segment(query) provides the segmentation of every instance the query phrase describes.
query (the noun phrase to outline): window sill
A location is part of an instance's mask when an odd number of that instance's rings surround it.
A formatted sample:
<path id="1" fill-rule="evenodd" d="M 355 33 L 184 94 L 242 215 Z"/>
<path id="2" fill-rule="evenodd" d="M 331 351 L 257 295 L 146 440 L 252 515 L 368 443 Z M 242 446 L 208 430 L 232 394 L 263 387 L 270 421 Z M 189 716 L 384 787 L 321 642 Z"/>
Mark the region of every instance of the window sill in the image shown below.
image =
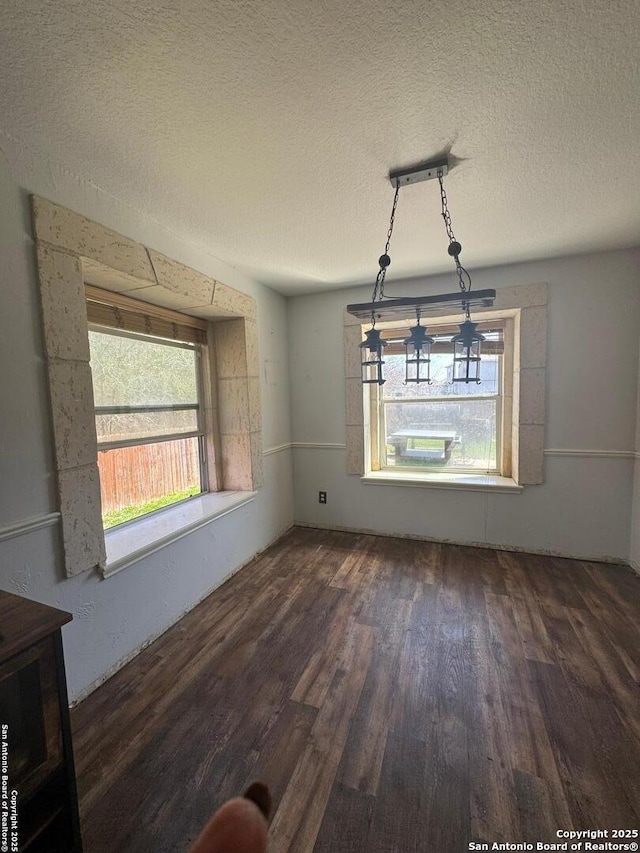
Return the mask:
<path id="1" fill-rule="evenodd" d="M 107 557 L 106 565 L 102 573 L 105 578 L 114 574 L 172 543 L 218 518 L 253 501 L 256 493 L 245 491 L 231 491 L 229 492 L 209 493 L 183 502 L 105 533 L 105 541 Z"/>
<path id="2" fill-rule="evenodd" d="M 370 472 L 361 478 L 361 483 L 375 485 L 391 485 L 428 488 L 457 489 L 472 491 L 484 491 L 518 494 L 525 490 L 523 486 L 517 484 L 513 479 L 496 475 L 439 473 L 405 472 L 393 472 L 388 471 Z"/>

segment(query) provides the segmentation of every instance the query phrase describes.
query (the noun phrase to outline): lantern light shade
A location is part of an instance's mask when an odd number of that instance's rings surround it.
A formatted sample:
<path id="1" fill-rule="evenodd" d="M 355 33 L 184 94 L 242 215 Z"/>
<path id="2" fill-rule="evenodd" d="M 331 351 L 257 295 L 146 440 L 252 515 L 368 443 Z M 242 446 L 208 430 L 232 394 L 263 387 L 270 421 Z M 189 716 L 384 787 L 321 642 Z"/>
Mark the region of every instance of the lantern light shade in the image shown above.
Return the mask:
<path id="1" fill-rule="evenodd" d="M 416 326 L 411 328 L 409 337 L 403 341 L 405 348 L 405 383 L 414 383 L 418 384 L 424 382 L 431 384 L 430 372 L 431 352 L 431 346 L 434 342 L 433 338 L 427 335 L 427 329 L 418 323 Z"/>
<path id="2" fill-rule="evenodd" d="M 453 382 L 480 383 L 481 344 L 485 336 L 476 331 L 477 324 L 467 318 L 460 326 L 460 332 L 451 339 L 454 347 L 453 370 Z"/>
<path id="3" fill-rule="evenodd" d="M 374 328 L 372 328 L 366 332 L 366 340 L 360 343 L 362 380 L 363 384 L 384 384 L 382 369 L 384 362 L 382 357 L 384 347 L 387 346 L 387 341 L 381 338 L 381 331 Z"/>

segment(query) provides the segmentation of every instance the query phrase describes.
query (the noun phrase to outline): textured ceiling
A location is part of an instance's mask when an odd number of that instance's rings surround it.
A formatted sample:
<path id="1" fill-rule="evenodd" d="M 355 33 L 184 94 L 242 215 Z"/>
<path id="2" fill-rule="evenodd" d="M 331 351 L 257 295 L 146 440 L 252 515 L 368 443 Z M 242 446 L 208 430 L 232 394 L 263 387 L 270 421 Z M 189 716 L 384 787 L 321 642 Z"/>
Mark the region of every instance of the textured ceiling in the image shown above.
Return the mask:
<path id="1" fill-rule="evenodd" d="M 228 263 L 288 294 L 371 280 L 384 242 L 393 189 L 385 178 L 389 168 L 411 164 L 450 149 L 457 163 L 446 183 L 457 236 L 469 267 L 640 244 L 640 4 L 635 0 L 463 0 L 455 5 L 436 0 L 172 0 L 3 0 L 0 9 L 0 130 L 48 159 L 141 210 Z M 430 182 L 401 190 L 389 277 L 447 270 L 446 240 L 439 215 L 437 184 Z"/>

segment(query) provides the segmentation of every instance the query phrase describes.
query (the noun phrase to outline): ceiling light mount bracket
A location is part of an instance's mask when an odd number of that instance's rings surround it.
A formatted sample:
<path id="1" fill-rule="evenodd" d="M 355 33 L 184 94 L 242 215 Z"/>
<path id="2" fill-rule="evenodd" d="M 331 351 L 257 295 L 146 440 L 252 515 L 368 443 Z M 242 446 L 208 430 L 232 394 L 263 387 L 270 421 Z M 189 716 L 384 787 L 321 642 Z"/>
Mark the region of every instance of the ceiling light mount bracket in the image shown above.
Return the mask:
<path id="1" fill-rule="evenodd" d="M 398 169 L 390 171 L 389 176 L 389 180 L 394 188 L 436 179 L 441 176 L 445 177 L 448 173 L 449 168 L 447 159 L 439 159 L 441 160 L 426 161 L 409 168 Z"/>

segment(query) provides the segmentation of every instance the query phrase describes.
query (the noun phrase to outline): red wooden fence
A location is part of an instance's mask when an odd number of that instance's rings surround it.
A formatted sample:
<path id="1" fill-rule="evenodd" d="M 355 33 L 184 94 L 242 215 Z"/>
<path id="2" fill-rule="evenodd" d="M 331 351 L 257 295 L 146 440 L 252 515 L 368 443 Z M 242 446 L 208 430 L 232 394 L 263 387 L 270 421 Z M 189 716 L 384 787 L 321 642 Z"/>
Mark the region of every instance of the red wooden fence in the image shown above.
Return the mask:
<path id="1" fill-rule="evenodd" d="M 152 500 L 176 492 L 200 486 L 200 470 L 197 438 L 114 449 L 98 453 L 103 513 Z"/>

